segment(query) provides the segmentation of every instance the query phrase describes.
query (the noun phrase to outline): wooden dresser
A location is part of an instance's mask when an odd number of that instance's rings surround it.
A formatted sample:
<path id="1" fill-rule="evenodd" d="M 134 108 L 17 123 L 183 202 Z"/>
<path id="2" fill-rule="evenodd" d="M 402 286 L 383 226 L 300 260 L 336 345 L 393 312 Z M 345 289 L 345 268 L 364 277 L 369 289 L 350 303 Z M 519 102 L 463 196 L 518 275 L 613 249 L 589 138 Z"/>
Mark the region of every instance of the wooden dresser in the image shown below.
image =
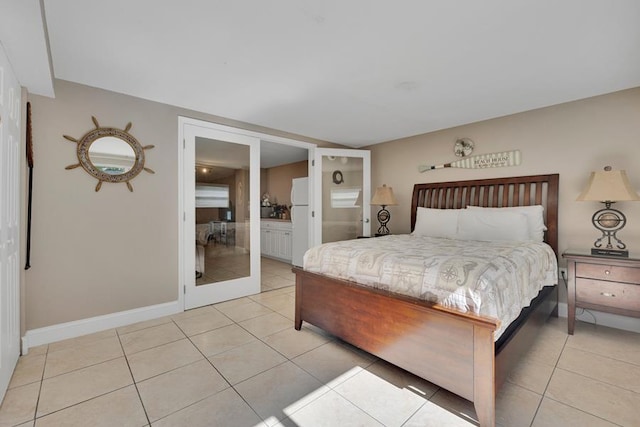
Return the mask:
<path id="1" fill-rule="evenodd" d="M 568 250 L 562 254 L 568 263 L 568 333 L 572 335 L 574 331 L 576 307 L 622 315 L 640 317 L 640 258 L 627 258 L 590 255 L 590 249 L 584 250 Z"/>

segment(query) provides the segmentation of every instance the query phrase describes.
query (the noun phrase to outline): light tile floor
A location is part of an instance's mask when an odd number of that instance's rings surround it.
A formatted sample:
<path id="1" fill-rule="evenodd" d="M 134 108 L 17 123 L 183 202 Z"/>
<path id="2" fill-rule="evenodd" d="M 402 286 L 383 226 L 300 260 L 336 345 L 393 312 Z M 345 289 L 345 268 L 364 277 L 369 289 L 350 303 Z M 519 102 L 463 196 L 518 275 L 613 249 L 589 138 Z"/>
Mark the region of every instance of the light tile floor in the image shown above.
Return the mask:
<path id="1" fill-rule="evenodd" d="M 250 255 L 243 250 L 234 246 L 229 246 L 211 241 L 208 245 L 204 247 L 204 261 L 205 267 L 202 276 L 196 278 L 196 285 L 218 282 L 248 276 L 250 273 Z M 267 258 L 263 258 L 264 260 L 273 261 Z M 291 269 L 289 268 L 289 274 L 291 274 Z"/>
<path id="2" fill-rule="evenodd" d="M 294 292 L 291 274 L 278 283 L 277 276 L 290 268 L 268 260 L 263 267 L 272 271 L 272 278 L 261 294 L 213 305 L 158 319 L 35 348 L 20 359 L 0 411 L 0 426 L 257 426 L 430 426 L 445 427 L 477 425 L 471 403 L 340 341 L 307 324 L 299 332 L 293 329 Z M 503 427 L 590 426 L 640 426 L 640 335 L 579 322 L 574 336 L 567 336 L 565 318 L 552 318 L 530 352 L 511 375 L 497 398 L 498 425 Z"/>

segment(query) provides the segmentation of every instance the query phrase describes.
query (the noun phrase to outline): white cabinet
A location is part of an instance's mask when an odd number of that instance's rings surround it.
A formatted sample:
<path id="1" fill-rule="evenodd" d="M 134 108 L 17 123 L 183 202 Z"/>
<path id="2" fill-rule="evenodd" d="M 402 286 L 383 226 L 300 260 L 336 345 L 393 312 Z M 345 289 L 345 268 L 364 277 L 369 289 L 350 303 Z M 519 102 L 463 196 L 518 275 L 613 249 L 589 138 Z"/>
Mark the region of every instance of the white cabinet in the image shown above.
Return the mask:
<path id="1" fill-rule="evenodd" d="M 264 256 L 279 259 L 290 263 L 292 259 L 292 229 L 291 222 L 285 221 L 261 220 L 261 254 Z"/>
<path id="2" fill-rule="evenodd" d="M 291 263 L 292 257 L 292 233 L 290 228 L 289 231 L 281 231 L 281 235 L 279 237 L 279 251 L 280 257 L 287 260 Z"/>

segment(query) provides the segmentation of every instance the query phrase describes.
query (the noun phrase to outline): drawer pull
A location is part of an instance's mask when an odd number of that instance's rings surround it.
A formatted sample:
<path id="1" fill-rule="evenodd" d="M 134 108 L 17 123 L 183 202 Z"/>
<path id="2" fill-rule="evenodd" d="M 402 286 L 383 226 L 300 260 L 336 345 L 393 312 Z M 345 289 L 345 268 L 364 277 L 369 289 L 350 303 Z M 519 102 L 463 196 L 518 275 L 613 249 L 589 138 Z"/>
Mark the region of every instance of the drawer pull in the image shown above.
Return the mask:
<path id="1" fill-rule="evenodd" d="M 604 271 L 605 275 L 610 275 L 610 270 L 606 270 Z"/>
<path id="2" fill-rule="evenodd" d="M 616 295 L 612 293 L 606 292 L 601 292 L 600 295 L 607 297 L 615 297 Z"/>

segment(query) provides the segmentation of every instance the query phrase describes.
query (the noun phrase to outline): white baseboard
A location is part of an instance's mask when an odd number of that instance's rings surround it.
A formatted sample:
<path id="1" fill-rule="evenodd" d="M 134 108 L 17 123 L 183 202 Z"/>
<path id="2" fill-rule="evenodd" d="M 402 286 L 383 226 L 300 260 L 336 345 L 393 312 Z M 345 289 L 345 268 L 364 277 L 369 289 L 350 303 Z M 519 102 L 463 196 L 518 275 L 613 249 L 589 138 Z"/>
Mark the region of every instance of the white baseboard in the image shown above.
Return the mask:
<path id="1" fill-rule="evenodd" d="M 26 331 L 25 335 L 22 338 L 22 354 L 26 355 L 30 349 L 37 346 L 101 331 L 157 318 L 164 316 L 178 313 L 184 311 L 177 300 L 176 301 L 119 312 L 40 328 Z"/>
<path id="2" fill-rule="evenodd" d="M 577 314 L 575 319 L 594 324 L 640 333 L 640 318 L 622 316 L 585 309 L 583 312 L 581 308 L 576 308 Z M 568 310 L 567 303 L 559 303 L 558 305 L 559 317 L 568 317 Z"/>

